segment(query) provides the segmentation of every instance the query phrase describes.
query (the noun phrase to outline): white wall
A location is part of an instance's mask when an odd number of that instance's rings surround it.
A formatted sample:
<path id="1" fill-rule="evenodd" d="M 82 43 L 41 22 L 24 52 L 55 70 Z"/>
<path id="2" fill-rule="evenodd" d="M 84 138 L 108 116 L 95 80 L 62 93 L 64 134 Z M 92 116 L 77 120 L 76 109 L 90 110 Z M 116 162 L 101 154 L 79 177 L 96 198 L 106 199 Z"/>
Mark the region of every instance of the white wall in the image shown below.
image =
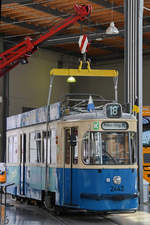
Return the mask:
<path id="1" fill-rule="evenodd" d="M 49 71 L 53 68 L 57 68 L 57 61 L 60 60 L 60 54 L 51 51 L 40 49 L 29 58 L 29 63 L 24 65 L 19 64 L 17 67 L 10 71 L 9 78 L 10 89 L 9 94 L 10 95 L 9 100 L 9 115 L 13 115 L 22 112 L 22 107 L 31 107 L 36 108 L 47 104 L 48 93 L 50 76 L 49 75 Z M 57 76 L 54 80 L 54 84 L 52 94 L 53 94 L 51 103 L 58 101 L 59 97 L 69 92 L 69 85 L 65 81 L 66 78 L 57 78 Z M 64 60 L 67 60 L 67 56 L 63 56 Z"/>

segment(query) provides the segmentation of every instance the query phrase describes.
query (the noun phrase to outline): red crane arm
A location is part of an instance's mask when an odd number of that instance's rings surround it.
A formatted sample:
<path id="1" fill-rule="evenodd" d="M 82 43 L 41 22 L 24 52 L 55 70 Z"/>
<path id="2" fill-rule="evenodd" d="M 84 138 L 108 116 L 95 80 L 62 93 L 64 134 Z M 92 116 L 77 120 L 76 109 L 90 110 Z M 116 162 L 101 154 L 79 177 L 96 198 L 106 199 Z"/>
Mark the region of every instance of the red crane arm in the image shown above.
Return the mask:
<path id="1" fill-rule="evenodd" d="M 13 68 L 21 62 L 21 60 L 25 60 L 25 62 L 30 55 L 37 49 L 38 45 L 42 43 L 61 30 L 78 21 L 82 21 L 84 20 L 90 15 L 91 11 L 91 6 L 87 5 L 76 5 L 74 6 L 76 14 L 69 17 L 64 20 L 64 21 L 57 24 L 53 27 L 45 34 L 40 36 L 37 40 L 33 41 L 32 40 L 30 37 L 26 37 L 24 41 L 21 42 L 15 46 L 11 48 L 0 54 L 0 77 Z"/>

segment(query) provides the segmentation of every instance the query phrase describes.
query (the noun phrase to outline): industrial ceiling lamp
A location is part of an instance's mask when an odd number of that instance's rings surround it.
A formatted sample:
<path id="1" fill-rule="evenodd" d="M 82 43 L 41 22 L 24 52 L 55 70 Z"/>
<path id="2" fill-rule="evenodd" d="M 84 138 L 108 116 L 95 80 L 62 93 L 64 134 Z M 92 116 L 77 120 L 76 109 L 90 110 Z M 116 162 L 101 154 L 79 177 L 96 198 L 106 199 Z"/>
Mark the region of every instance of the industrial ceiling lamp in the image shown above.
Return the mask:
<path id="1" fill-rule="evenodd" d="M 106 30 L 106 34 L 118 34 L 119 32 L 118 28 L 116 27 L 113 21 L 112 21 L 109 26 Z"/>
<path id="2" fill-rule="evenodd" d="M 110 24 L 108 28 L 106 30 L 106 34 L 118 34 L 119 32 L 118 28 L 116 27 L 114 22 L 113 19 L 113 0 L 112 2 L 112 22 L 110 22 Z"/>
<path id="3" fill-rule="evenodd" d="M 67 79 L 67 83 L 75 83 L 76 81 L 76 80 L 73 76 L 69 76 Z"/>

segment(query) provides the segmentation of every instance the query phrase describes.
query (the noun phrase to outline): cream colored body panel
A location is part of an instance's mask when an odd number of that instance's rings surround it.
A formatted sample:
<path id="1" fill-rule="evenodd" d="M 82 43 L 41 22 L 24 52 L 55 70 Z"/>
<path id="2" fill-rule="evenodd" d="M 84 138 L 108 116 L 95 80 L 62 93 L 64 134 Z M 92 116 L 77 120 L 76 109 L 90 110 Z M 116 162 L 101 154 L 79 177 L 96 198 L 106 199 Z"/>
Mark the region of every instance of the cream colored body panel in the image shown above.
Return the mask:
<path id="1" fill-rule="evenodd" d="M 114 121 L 121 122 L 127 122 L 128 124 L 128 129 L 126 130 L 115 130 L 115 132 L 128 132 L 126 131 L 136 132 L 137 127 L 136 124 L 136 119 L 126 119 L 122 118 L 118 119 L 107 119 L 103 118 L 105 119 L 97 119 L 81 120 L 77 120 L 73 121 L 73 120 L 64 121 L 62 120 L 56 121 L 49 123 L 49 129 L 56 129 L 56 136 L 58 137 L 57 152 L 56 157 L 57 155 L 57 160 L 56 164 L 48 164 L 48 167 L 69 168 L 71 167 L 70 163 L 69 165 L 65 164 L 64 160 L 65 152 L 64 145 L 65 147 L 64 138 L 64 132 L 65 128 L 78 127 L 78 164 L 73 164 L 72 163 L 72 168 L 93 169 L 105 169 L 114 168 L 118 169 L 123 168 L 137 168 L 137 165 L 88 165 L 84 164 L 81 158 L 82 153 L 81 152 L 81 147 L 82 141 L 84 134 L 88 131 L 94 131 L 93 122 L 98 121 L 100 125 L 98 129 L 95 130 L 97 131 L 106 132 L 110 132 L 112 131 L 102 129 L 101 124 L 104 122 L 116 122 Z M 15 135 L 17 135 L 18 141 L 18 159 L 17 163 L 11 165 L 19 165 L 20 161 L 20 135 L 24 134 L 25 132 L 26 136 L 26 165 L 31 165 L 29 158 L 29 133 L 35 131 L 46 131 L 46 124 L 40 124 L 32 126 L 17 129 L 11 130 L 7 132 L 7 163 L 8 161 L 8 137 Z M 45 166 L 45 162 L 43 163 L 32 163 L 33 166 L 39 166 L 43 167 Z"/>

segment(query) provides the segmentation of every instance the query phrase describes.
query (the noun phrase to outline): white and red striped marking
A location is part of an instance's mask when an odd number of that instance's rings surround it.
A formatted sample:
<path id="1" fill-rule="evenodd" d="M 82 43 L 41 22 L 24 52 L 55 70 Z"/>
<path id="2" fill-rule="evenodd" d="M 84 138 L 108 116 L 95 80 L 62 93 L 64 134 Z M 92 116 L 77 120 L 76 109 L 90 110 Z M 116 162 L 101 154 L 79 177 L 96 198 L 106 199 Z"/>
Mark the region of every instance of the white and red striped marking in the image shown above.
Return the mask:
<path id="1" fill-rule="evenodd" d="M 89 43 L 88 40 L 87 36 L 85 35 L 81 35 L 79 39 L 79 40 L 78 44 L 79 42 L 79 47 L 82 54 L 85 54 L 83 53 L 87 52 L 87 48 Z"/>

